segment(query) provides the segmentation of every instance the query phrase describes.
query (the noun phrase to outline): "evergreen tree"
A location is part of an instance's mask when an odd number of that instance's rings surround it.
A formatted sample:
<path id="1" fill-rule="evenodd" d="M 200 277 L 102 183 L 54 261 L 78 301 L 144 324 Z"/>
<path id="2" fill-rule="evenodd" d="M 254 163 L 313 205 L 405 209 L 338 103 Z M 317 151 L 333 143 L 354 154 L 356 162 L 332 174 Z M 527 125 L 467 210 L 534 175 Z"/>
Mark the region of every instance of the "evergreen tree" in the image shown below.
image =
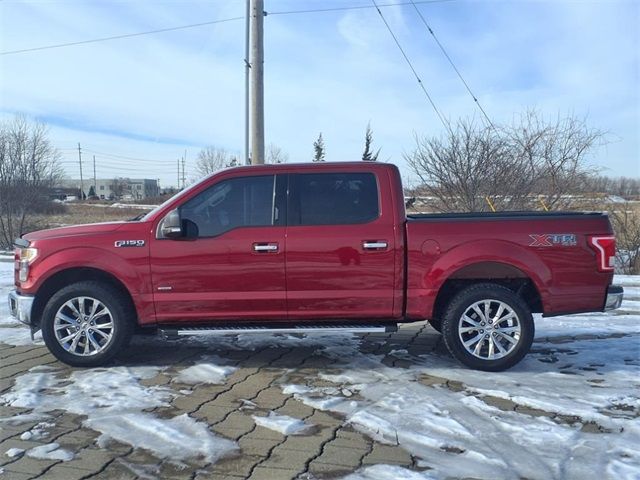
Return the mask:
<path id="1" fill-rule="evenodd" d="M 380 152 L 380 148 L 374 154 L 371 149 L 371 147 L 373 140 L 372 131 L 369 123 L 367 126 L 365 137 L 365 147 L 364 151 L 362 155 L 362 161 L 377 161 Z"/>
<path id="2" fill-rule="evenodd" d="M 313 162 L 325 162 L 325 152 L 324 141 L 321 132 L 318 138 L 313 144 L 314 152 Z"/>

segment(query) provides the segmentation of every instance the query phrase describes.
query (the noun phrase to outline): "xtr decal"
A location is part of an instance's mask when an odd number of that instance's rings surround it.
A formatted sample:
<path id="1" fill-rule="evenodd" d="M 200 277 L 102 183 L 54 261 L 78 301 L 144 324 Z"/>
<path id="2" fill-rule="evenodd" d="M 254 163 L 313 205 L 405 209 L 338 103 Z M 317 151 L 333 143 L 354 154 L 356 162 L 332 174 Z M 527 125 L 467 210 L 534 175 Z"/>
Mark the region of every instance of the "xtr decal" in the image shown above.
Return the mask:
<path id="1" fill-rule="evenodd" d="M 539 247 L 566 246 L 577 246 L 577 240 L 575 234 L 529 234 L 532 241 L 529 246 L 535 247 Z"/>

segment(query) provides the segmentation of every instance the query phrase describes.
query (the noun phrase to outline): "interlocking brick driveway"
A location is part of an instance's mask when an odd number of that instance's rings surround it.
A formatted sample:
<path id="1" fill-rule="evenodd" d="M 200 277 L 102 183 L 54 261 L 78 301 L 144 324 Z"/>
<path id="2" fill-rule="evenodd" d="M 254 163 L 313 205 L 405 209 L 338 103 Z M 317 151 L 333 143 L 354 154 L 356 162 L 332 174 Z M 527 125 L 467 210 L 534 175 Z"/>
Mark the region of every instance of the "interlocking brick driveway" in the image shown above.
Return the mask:
<path id="1" fill-rule="evenodd" d="M 147 385 L 165 385 L 175 389 L 177 395 L 170 408 L 154 409 L 155 415 L 172 417 L 184 413 L 196 419 L 207 422 L 212 430 L 221 436 L 237 441 L 241 449 L 239 455 L 222 459 L 212 465 L 191 461 L 185 469 L 155 457 L 143 449 L 135 449 L 123 444 L 110 444 L 108 449 L 102 449 L 94 444 L 99 434 L 81 426 L 82 418 L 67 412 L 54 412 L 53 427 L 46 438 L 38 441 L 20 439 L 21 435 L 35 426 L 37 421 L 0 427 L 0 452 L 4 454 L 10 448 L 28 449 L 38 445 L 54 442 L 76 453 L 75 458 L 68 462 L 35 459 L 24 456 L 11 459 L 4 455 L 0 456 L 0 467 L 4 469 L 4 477 L 18 480 L 36 478 L 71 480 L 89 478 L 125 479 L 146 478 L 168 478 L 223 479 L 230 478 L 273 479 L 294 478 L 306 473 L 308 478 L 341 476 L 365 465 L 380 463 L 415 467 L 414 459 L 401 447 L 385 445 L 371 440 L 344 423 L 340 417 L 312 408 L 288 395 L 284 395 L 279 385 L 285 377 L 288 382 L 307 379 L 332 368 L 332 361 L 326 357 L 314 355 L 314 345 L 289 348 L 267 347 L 256 350 L 212 350 L 204 345 L 182 342 L 178 349 L 174 343 L 143 341 L 143 349 L 135 342 L 116 364 L 130 366 L 161 365 L 170 367 L 151 379 L 141 381 Z M 369 334 L 363 336 L 360 349 L 364 353 L 383 353 L 392 349 L 405 349 L 416 355 L 435 351 L 447 355 L 438 334 L 425 324 L 414 324 L 391 334 Z M 0 394 L 12 388 L 15 377 L 38 365 L 53 365 L 71 371 L 70 367 L 63 366 L 53 358 L 44 346 L 11 346 L 0 343 Z M 201 357 L 212 353 L 238 368 L 220 385 L 201 385 L 190 386 L 171 384 L 172 374 L 188 366 Z M 314 425 L 314 429 L 306 435 L 286 436 L 272 430 L 256 425 L 252 416 L 271 411 L 304 420 Z M 9 417 L 29 410 L 1 406 L 0 417 Z M 434 378 L 424 378 L 425 383 L 444 381 Z M 256 405 L 254 409 L 245 409 L 248 400 Z M 403 362 L 392 357 L 391 362 Z"/>
<path id="2" fill-rule="evenodd" d="M 174 390 L 175 396 L 170 406 L 154 409 L 153 415 L 168 418 L 185 413 L 194 419 L 206 422 L 212 431 L 238 443 L 241 452 L 211 464 L 192 459 L 180 467 L 170 461 L 157 458 L 146 450 L 115 442 L 103 449 L 96 445 L 98 433 L 81 426 L 83 417 L 60 411 L 53 412 L 54 418 L 47 437 L 38 441 L 21 439 L 21 435 L 35 426 L 38 421 L 0 425 L 0 467 L 5 471 L 0 477 L 15 480 L 38 478 L 69 480 L 89 478 L 122 479 L 149 478 L 238 479 L 336 478 L 355 471 L 363 466 L 378 464 L 394 464 L 421 471 L 426 467 L 400 447 L 377 442 L 353 429 L 339 416 L 315 409 L 283 393 L 282 384 L 289 383 L 324 385 L 318 373 L 339 371 L 338 361 L 329 356 L 315 354 L 317 347 L 311 337 L 292 346 L 265 343 L 263 347 L 255 349 L 215 349 L 198 342 L 164 342 L 153 339 L 136 340 L 119 359 L 116 365 L 135 366 L 157 365 L 164 367 L 155 377 L 140 381 L 146 385 L 163 385 Z M 361 353 L 380 355 L 384 365 L 400 370 L 412 367 L 410 357 L 425 354 L 448 356 L 440 336 L 424 322 L 403 327 L 393 334 L 370 334 L 362 336 L 358 348 Z M 12 346 L 0 343 L 0 394 L 11 390 L 16 377 L 39 365 L 56 365 L 58 377 L 70 374 L 72 369 L 57 362 L 43 346 Z M 177 373 L 207 355 L 213 355 L 238 368 L 221 384 L 183 385 L 172 381 Z M 313 430 L 303 435 L 287 436 L 257 425 L 251 415 L 265 415 L 270 411 L 304 420 L 314 425 Z M 3 453 L 12 448 L 27 449 L 53 441 L 76 454 L 72 461 L 41 460 L 26 456 L 10 458 Z M 559 417 L 551 413 L 520 406 L 506 400 L 483 396 L 486 403 L 504 410 L 514 410 L 534 416 Z M 423 374 L 417 380 L 425 385 L 438 385 L 456 391 L 461 389 L 461 383 Z M 29 412 L 23 409 L 0 405 L 0 418 Z M 390 354 L 405 349 L 409 357 L 403 358 Z M 571 418 L 552 418 L 559 422 L 572 422 Z"/>

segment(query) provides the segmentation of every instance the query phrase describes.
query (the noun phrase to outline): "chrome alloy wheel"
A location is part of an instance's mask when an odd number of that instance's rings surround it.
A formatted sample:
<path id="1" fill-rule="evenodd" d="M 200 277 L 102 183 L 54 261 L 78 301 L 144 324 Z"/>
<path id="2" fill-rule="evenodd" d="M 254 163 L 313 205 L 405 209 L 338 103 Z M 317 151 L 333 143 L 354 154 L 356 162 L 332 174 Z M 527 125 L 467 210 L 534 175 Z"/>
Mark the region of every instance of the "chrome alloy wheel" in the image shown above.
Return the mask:
<path id="1" fill-rule="evenodd" d="M 54 329 L 55 337 L 64 350 L 74 355 L 83 356 L 89 356 L 97 354 L 104 350 L 112 340 L 114 332 L 114 326 L 112 314 L 103 302 L 91 297 L 75 297 L 64 303 L 56 313 L 54 321 Z"/>
<path id="2" fill-rule="evenodd" d="M 474 303 L 465 310 L 458 323 L 458 335 L 467 352 L 483 360 L 495 360 L 507 356 L 518 344 L 522 333 L 520 321 L 515 311 L 507 304 L 498 300 L 486 299 Z"/>

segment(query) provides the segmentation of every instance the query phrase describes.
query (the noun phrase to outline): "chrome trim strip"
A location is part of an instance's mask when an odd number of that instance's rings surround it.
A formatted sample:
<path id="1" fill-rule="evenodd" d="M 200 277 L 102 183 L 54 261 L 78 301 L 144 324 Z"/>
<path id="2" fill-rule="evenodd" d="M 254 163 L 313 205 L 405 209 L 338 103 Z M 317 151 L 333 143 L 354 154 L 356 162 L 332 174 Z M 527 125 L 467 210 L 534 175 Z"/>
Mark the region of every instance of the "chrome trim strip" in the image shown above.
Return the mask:
<path id="1" fill-rule="evenodd" d="M 178 329 L 174 331 L 176 335 L 181 336 L 225 335 L 230 334 L 259 333 L 334 333 L 338 332 L 349 333 L 386 333 L 388 326 L 384 325 L 376 325 L 374 326 L 364 326 L 360 327 L 356 326 L 343 327 L 337 326 L 295 327 L 282 328 L 260 327 L 222 327 Z"/>

